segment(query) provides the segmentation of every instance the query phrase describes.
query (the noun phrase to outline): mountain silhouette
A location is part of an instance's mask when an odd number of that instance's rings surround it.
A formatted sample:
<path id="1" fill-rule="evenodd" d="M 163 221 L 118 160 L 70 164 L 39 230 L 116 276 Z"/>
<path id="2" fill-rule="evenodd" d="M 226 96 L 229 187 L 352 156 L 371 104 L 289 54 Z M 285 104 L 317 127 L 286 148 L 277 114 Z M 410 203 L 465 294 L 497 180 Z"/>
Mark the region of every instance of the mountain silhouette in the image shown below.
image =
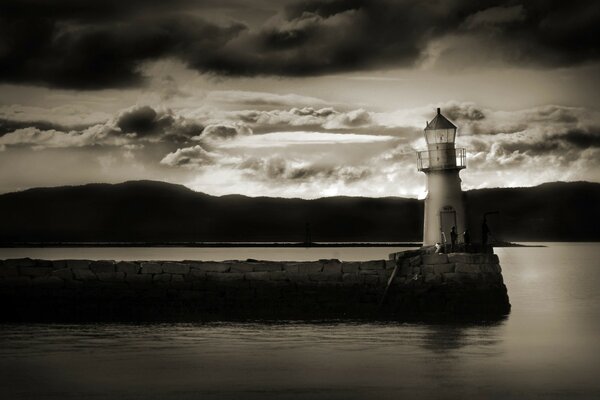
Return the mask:
<path id="1" fill-rule="evenodd" d="M 287 242 L 301 242 L 305 240 L 307 223 L 313 242 L 338 242 L 421 241 L 422 235 L 423 202 L 416 199 L 395 197 L 375 198 L 351 197 L 330 197 L 311 200 L 230 195 L 217 197 L 193 191 L 184 186 L 154 181 L 131 181 L 118 184 L 96 184 L 33 189 L 0 195 L 0 243 L 45 242 L 137 242 L 155 243 L 208 241 L 213 242 Z M 483 212 L 498 211 L 487 220 L 495 240 L 518 241 L 600 241 L 600 184 L 585 182 L 554 182 L 526 188 L 499 188 L 466 191 L 466 198 L 472 235 L 476 239 Z"/>

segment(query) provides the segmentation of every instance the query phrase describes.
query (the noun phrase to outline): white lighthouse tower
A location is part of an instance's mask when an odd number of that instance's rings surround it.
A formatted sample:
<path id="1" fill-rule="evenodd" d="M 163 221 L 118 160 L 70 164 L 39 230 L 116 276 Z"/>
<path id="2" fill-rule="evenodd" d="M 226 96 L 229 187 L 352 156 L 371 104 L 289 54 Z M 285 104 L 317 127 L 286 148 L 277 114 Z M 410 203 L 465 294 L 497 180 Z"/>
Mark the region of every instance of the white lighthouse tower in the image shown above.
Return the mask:
<path id="1" fill-rule="evenodd" d="M 427 195 L 425 199 L 423 246 L 433 245 L 437 243 L 451 243 L 451 231 L 454 226 L 457 233 L 463 233 L 466 228 L 466 218 L 464 200 L 459 173 L 461 169 L 465 168 L 465 156 L 466 152 L 464 148 L 455 148 L 455 142 L 457 127 L 441 114 L 440 108 L 437 108 L 437 114 L 433 120 L 428 123 L 424 131 L 427 147 L 426 151 L 417 152 L 418 170 L 424 172 L 427 176 Z"/>

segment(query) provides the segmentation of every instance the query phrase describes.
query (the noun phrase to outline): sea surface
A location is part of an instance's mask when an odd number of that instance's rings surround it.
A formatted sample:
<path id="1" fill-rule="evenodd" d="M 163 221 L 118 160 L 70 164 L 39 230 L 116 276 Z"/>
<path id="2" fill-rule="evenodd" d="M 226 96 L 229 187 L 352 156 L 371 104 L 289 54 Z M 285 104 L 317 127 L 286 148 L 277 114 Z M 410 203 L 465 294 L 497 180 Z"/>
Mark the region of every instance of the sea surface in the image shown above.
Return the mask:
<path id="1" fill-rule="evenodd" d="M 600 243 L 547 243 L 545 248 L 497 248 L 513 310 L 506 319 L 497 323 L 441 324 L 371 323 L 346 321 L 259 323 L 164 324 L 158 325 L 0 325 L 0 399 L 423 399 L 600 399 Z M 27 256 L 45 258 L 162 259 L 285 259 L 304 260 L 321 258 L 360 259 L 383 258 L 396 248 L 322 248 L 178 249 L 172 248 L 118 249 L 96 248 L 95 249 L 0 249 L 0 258 Z"/>

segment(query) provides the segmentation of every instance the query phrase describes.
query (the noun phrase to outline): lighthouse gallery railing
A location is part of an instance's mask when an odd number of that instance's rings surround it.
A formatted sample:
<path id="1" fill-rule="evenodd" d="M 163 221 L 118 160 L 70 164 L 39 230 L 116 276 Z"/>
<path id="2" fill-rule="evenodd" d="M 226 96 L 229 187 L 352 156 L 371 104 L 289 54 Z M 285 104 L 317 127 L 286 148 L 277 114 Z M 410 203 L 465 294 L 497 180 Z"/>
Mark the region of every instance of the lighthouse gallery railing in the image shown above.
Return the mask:
<path id="1" fill-rule="evenodd" d="M 419 171 L 424 170 L 431 170 L 451 168 L 466 168 L 466 148 L 457 148 L 455 149 L 450 149 L 430 150 L 417 152 L 417 166 Z M 455 157 L 448 157 L 448 151 L 455 152 Z M 439 159 L 446 160 L 446 162 L 439 163 Z"/>

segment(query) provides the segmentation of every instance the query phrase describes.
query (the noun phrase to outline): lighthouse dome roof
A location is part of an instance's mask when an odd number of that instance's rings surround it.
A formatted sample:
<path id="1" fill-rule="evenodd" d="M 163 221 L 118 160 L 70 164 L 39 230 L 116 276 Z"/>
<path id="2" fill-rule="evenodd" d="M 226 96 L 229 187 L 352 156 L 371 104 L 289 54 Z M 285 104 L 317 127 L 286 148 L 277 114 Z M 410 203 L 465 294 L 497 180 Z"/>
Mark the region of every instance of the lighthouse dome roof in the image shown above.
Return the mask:
<path id="1" fill-rule="evenodd" d="M 425 130 L 434 130 L 453 129 L 457 129 L 457 127 L 444 116 L 440 113 L 440 108 L 438 108 L 436 117 L 432 121 L 427 123 Z"/>

